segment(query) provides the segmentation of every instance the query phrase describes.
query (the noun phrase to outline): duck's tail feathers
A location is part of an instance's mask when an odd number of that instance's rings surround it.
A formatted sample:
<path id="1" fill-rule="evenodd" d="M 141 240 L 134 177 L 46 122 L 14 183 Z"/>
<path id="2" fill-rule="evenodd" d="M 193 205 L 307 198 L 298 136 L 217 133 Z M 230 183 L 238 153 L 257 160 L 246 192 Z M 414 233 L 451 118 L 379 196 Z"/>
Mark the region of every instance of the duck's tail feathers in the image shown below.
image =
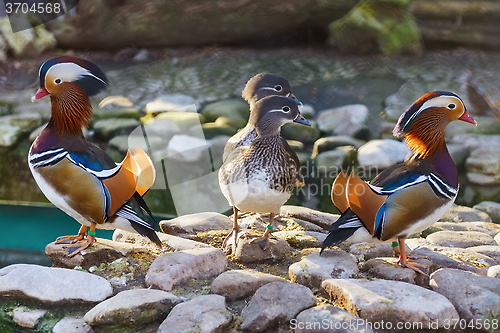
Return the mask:
<path id="1" fill-rule="evenodd" d="M 146 215 L 142 210 L 143 205 L 138 201 L 135 195 L 131 199 L 116 212 L 116 215 L 128 220 L 135 231 L 143 236 L 147 237 L 153 242 L 159 246 L 161 246 L 161 241 L 156 233 L 158 227 L 156 222 L 149 209 L 150 208 L 145 209 L 149 215 Z M 147 206 L 141 196 L 142 203 L 147 207 Z"/>
<path id="2" fill-rule="evenodd" d="M 331 231 L 322 244 L 322 248 L 320 254 L 328 247 L 335 246 L 346 240 L 353 235 L 355 231 L 364 226 L 359 218 L 351 209 L 347 209 L 340 217 L 336 222 L 329 227 L 324 229 Z"/>

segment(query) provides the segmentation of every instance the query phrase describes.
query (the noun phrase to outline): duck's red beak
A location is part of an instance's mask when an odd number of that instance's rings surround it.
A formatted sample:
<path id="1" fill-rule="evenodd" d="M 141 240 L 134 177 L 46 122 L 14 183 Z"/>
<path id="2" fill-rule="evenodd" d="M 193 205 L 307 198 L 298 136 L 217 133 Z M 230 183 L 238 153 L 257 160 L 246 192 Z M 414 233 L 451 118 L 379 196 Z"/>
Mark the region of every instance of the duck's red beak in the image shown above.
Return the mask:
<path id="1" fill-rule="evenodd" d="M 38 89 L 34 96 L 32 96 L 31 101 L 32 102 L 50 94 L 48 92 L 44 87 L 42 87 Z"/>
<path id="2" fill-rule="evenodd" d="M 468 111 L 464 111 L 464 112 L 461 117 L 458 118 L 458 120 L 460 120 L 473 124 L 477 126 L 477 122 L 466 112 Z"/>

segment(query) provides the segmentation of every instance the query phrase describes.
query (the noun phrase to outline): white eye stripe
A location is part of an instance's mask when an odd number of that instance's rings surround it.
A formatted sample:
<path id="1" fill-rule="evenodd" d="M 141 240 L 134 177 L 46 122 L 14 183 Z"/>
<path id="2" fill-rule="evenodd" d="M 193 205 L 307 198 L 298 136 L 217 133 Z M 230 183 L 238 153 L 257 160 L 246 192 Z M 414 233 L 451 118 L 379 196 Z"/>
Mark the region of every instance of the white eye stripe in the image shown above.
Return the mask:
<path id="1" fill-rule="evenodd" d="M 95 78 L 105 84 L 106 82 L 101 79 L 93 74 L 88 70 L 74 63 L 59 63 L 61 64 L 56 64 L 49 68 L 46 74 L 45 81 L 49 76 L 60 79 L 65 82 L 69 82 L 74 81 L 85 76 L 90 76 Z"/>
<path id="2" fill-rule="evenodd" d="M 443 107 L 448 108 L 449 104 L 454 104 L 455 106 L 456 107 L 452 109 L 456 109 L 458 105 L 463 105 L 463 102 L 458 98 L 454 96 L 444 95 L 434 98 L 433 98 L 427 101 L 412 115 L 404 125 L 403 128 L 407 126 L 410 123 L 423 111 L 431 107 Z"/>

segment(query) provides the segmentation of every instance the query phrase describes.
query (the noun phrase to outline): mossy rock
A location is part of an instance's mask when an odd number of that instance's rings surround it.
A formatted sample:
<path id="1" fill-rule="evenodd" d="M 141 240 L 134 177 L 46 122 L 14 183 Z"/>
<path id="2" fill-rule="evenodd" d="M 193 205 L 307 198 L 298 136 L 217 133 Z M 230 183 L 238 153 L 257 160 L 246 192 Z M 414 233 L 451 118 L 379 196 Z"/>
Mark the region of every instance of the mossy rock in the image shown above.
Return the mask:
<path id="1" fill-rule="evenodd" d="M 281 132 L 282 137 L 288 140 L 294 140 L 299 141 L 305 144 L 312 144 L 320 137 L 320 133 L 316 122 L 310 120 L 311 126 L 306 126 L 301 124 L 293 123 L 287 124 L 282 127 Z"/>
<path id="2" fill-rule="evenodd" d="M 248 103 L 241 99 L 229 99 L 211 103 L 206 105 L 200 113 L 209 121 L 214 121 L 220 117 L 226 118 L 232 121 L 238 121 L 244 125 L 249 117 L 249 107 Z"/>
<path id="3" fill-rule="evenodd" d="M 235 128 L 228 125 L 215 122 L 208 122 L 210 123 L 206 123 L 202 124 L 203 133 L 204 133 L 206 139 L 210 139 L 215 137 L 218 136 L 230 136 L 234 135 L 237 131 Z"/>
<path id="4" fill-rule="evenodd" d="M 377 51 L 387 55 L 403 53 L 422 53 L 421 34 L 416 23 L 415 19 L 408 9 L 411 0 L 362 0 L 346 15 L 342 18 L 330 24 L 329 28 L 331 35 L 328 43 L 339 48 L 344 52 L 354 52 L 356 53 Z"/>
<path id="5" fill-rule="evenodd" d="M 138 109 L 132 108 L 116 108 L 108 109 L 94 108 L 93 113 L 93 118 L 96 120 L 102 119 L 117 118 L 123 119 L 128 118 L 139 120 L 141 115 Z"/>
<path id="6" fill-rule="evenodd" d="M 177 124 L 179 128 L 183 131 L 187 131 L 194 126 L 198 126 L 202 124 L 206 121 L 204 116 L 198 113 L 192 112 L 167 112 L 159 115 L 155 118 L 162 119 L 166 119 L 171 121 Z"/>

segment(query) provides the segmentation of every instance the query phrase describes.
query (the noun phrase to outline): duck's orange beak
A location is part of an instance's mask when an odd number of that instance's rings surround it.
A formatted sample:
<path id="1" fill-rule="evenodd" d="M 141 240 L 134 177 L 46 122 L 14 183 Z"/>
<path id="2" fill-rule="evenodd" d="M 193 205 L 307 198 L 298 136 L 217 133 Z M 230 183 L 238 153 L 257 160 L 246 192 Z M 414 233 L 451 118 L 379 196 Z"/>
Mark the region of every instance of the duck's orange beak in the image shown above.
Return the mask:
<path id="1" fill-rule="evenodd" d="M 41 98 L 50 94 L 49 93 L 44 87 L 42 87 L 38 89 L 34 96 L 32 96 L 31 101 L 32 102 Z"/>
<path id="2" fill-rule="evenodd" d="M 468 111 L 464 111 L 464 112 L 461 117 L 458 118 L 458 120 L 460 120 L 473 124 L 477 126 L 477 122 L 466 112 Z"/>

